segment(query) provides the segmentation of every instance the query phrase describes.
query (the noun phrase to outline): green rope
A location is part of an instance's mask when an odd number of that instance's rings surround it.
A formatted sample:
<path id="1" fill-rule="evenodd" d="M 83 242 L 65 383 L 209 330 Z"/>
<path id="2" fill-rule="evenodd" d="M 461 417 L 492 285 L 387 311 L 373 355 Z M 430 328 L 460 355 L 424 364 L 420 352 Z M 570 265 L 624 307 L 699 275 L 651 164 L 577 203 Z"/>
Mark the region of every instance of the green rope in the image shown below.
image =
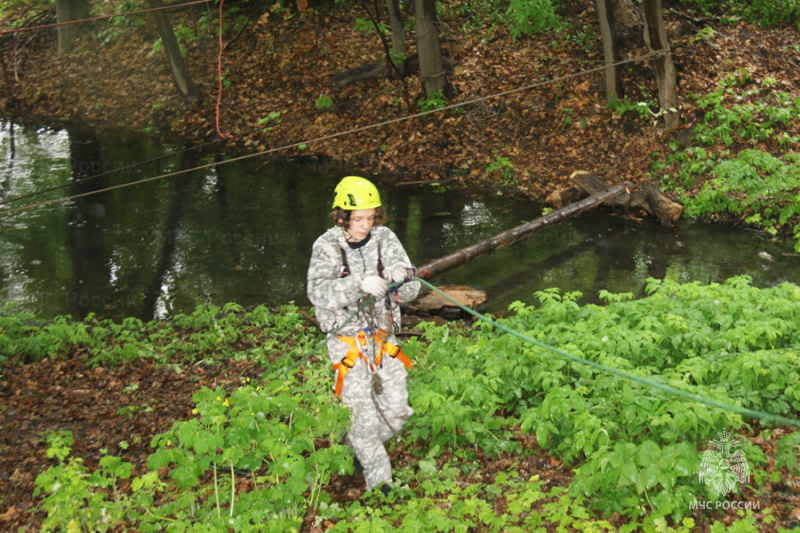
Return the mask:
<path id="1" fill-rule="evenodd" d="M 571 354 L 513 330 L 459 303 L 433 285 L 422 279 L 414 276 L 414 281 L 418 281 L 445 298 L 464 311 L 489 324 L 515 337 L 550 351 L 571 361 L 577 362 L 614 375 L 633 382 L 637 382 L 669 393 L 687 398 L 700 403 L 746 416 L 770 421 L 800 428 L 800 420 L 793 419 L 756 410 L 749 409 L 708 398 L 639 376 L 600 364 Z"/>

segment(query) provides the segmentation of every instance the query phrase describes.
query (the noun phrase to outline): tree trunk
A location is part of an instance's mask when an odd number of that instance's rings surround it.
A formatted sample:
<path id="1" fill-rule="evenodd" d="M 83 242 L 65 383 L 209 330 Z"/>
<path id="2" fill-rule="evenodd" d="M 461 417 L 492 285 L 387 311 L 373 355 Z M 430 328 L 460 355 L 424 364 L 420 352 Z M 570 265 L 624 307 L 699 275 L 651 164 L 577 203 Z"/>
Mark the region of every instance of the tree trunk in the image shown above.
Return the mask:
<path id="1" fill-rule="evenodd" d="M 57 23 L 61 24 L 83 19 L 88 18 L 90 10 L 88 0 L 56 0 Z M 58 46 L 57 50 L 59 54 L 65 54 L 71 51 L 73 43 L 73 39 L 76 34 L 78 29 L 77 24 L 65 24 L 57 27 L 58 41 Z"/>
<path id="2" fill-rule="evenodd" d="M 179 91 L 190 101 L 196 100 L 198 96 L 198 91 L 196 86 L 192 81 L 189 73 L 181 54 L 179 46 L 172 27 L 164 10 L 151 12 L 154 19 L 160 35 L 165 53 L 169 61 L 172 73 Z M 147 0 L 151 8 L 158 8 L 163 7 L 162 0 Z"/>
<path id="3" fill-rule="evenodd" d="M 420 75 L 423 85 L 424 93 L 428 97 L 437 92 L 447 96 L 448 84 L 443 62 L 437 27 L 436 0 L 415 0 L 416 37 L 417 47 L 420 63 Z"/>
<path id="4" fill-rule="evenodd" d="M 393 61 L 401 68 L 407 52 L 405 42 L 405 30 L 404 23 L 400 9 L 398 0 L 386 0 L 387 8 L 389 16 L 391 31 L 392 49 Z"/>
<path id="5" fill-rule="evenodd" d="M 501 233 L 493 237 L 485 239 L 451 254 L 428 263 L 418 268 L 417 276 L 423 279 L 427 279 L 465 263 L 481 255 L 485 254 L 512 243 L 528 235 L 599 204 L 622 193 L 630 184 L 624 183 L 608 187 L 594 195 L 541 217 Z"/>
<path id="6" fill-rule="evenodd" d="M 677 76 L 664 26 L 662 0 L 644 0 L 645 23 L 645 41 L 651 50 L 664 52 L 662 56 L 656 58 L 655 63 L 656 80 L 658 85 L 659 101 L 667 129 L 672 130 L 678 127 L 680 118 L 679 105 L 677 90 Z"/>
<path id="7" fill-rule="evenodd" d="M 613 4 L 613 0 L 596 0 L 596 6 L 598 13 L 602 39 L 604 56 L 606 96 L 608 101 L 612 101 L 623 96 L 621 77 L 621 70 L 619 66 L 612 66 L 619 60 L 619 52 L 616 37 L 616 33 Z"/>

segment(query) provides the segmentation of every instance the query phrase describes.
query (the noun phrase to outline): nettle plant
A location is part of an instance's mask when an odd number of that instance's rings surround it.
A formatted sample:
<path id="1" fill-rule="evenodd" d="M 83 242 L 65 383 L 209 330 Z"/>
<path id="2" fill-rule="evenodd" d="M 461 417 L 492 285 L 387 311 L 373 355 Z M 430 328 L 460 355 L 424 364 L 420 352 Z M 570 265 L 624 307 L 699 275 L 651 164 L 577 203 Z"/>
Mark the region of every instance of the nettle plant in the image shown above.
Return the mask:
<path id="1" fill-rule="evenodd" d="M 703 448 L 723 429 L 743 427 L 740 415 L 669 395 L 560 357 L 551 352 L 498 332 L 478 321 L 470 338 L 454 334 L 446 327 L 426 327 L 427 348 L 420 350 L 416 341 L 408 343 L 406 352 L 432 371 L 416 376 L 411 391 L 416 414 L 410 422 L 411 435 L 468 461 L 478 454 L 526 453 L 515 433 L 534 434 L 540 446 L 556 454 L 576 471 L 568 492 L 574 498 L 591 495 L 587 505 L 607 515 L 616 512 L 634 519 L 663 516 L 680 523 L 697 497 L 717 498 L 697 477 Z M 800 336 L 800 288 L 787 283 L 764 291 L 751 287 L 751 279 L 741 276 L 723 284 L 699 285 L 649 279 L 647 298 L 632 301 L 632 295 L 602 294 L 608 305 L 578 305 L 579 293 L 562 293 L 556 289 L 536 292 L 540 306 L 512 304 L 513 316 L 499 321 L 510 328 L 583 358 L 726 403 L 791 416 L 800 410 Z M 762 450 L 746 442 L 743 449 L 754 470 L 767 468 Z M 786 466 L 792 469 L 791 451 L 797 447 L 797 440 L 780 444 Z"/>
<path id="2" fill-rule="evenodd" d="M 754 145 L 761 141 L 767 141 L 777 135 L 779 144 L 796 144 L 798 138 L 777 132 L 800 115 L 800 98 L 792 98 L 787 92 L 774 92 L 773 88 L 777 83 L 774 78 L 766 78 L 757 85 L 746 68 L 725 77 L 716 90 L 705 96 L 691 95 L 697 102 L 698 106 L 706 112 L 703 123 L 695 127 L 696 138 L 703 144 L 712 145 L 721 141 L 728 146 L 737 141 Z M 745 88 L 755 84 L 753 88 Z"/>
<path id="3" fill-rule="evenodd" d="M 266 521 L 274 532 L 300 527 L 307 503 L 314 505 L 320 494 L 320 487 L 329 482 L 332 472 L 344 473 L 352 469 L 352 455 L 345 446 L 317 447 L 317 439 L 337 443 L 334 433 L 343 426 L 347 411 L 332 402 L 326 389 L 318 387 L 319 396 L 306 389 L 305 394 L 294 394 L 278 380 L 267 390 L 245 386 L 226 396 L 223 390 L 203 389 L 195 395 L 197 417 L 174 425 L 170 431 L 156 437 L 151 444 L 159 449 L 148 459 L 150 469 L 171 468 L 170 477 L 189 499 L 170 513 L 193 521 L 215 523 L 243 530 Z M 250 476 L 254 488 L 236 498 L 236 472 Z M 213 472 L 213 498 L 204 496 L 212 490 L 202 479 L 209 469 Z M 230 475 L 222 479 L 219 474 L 226 469 Z"/>
<path id="4" fill-rule="evenodd" d="M 55 433 L 47 437 L 54 465 L 36 479 L 36 495 L 46 516 L 42 531 L 299 531 L 305 517 L 334 531 L 460 531 L 609 530 L 599 514 L 623 516 L 619 531 L 692 531 L 691 501 L 721 498 L 697 476 L 703 454 L 719 431 L 742 428 L 747 422 L 738 415 L 668 394 L 565 358 L 476 321 L 474 326 L 419 324 L 424 336 L 406 342 L 403 350 L 416 362 L 408 383 L 415 414 L 404 431 L 402 446 L 419 459 L 394 465 L 395 487 L 388 501 L 366 495 L 355 502 L 334 501 L 327 488 L 335 474 L 352 473 L 352 450 L 339 444 L 348 414 L 330 391 L 330 366 L 321 363 L 283 372 L 283 366 L 295 363 L 306 334 L 290 306 L 282 313 L 228 314 L 198 312 L 181 318 L 169 335 L 216 335 L 213 342 L 242 341 L 242 334 L 257 321 L 282 348 L 281 367 L 256 385 L 245 380 L 235 390 L 202 388 L 194 395 L 195 409 L 151 441 L 154 449 L 144 466 L 104 454 L 95 469 L 70 454 L 71 434 Z M 798 418 L 800 401 L 800 286 L 786 283 L 765 290 L 752 287 L 750 278 L 738 277 L 721 284 L 686 284 L 649 279 L 646 298 L 600 292 L 605 305 L 579 305 L 580 293 L 550 289 L 537 292 L 538 305 L 512 304 L 509 316 L 499 321 L 516 331 L 590 361 L 732 405 Z M 788 433 L 763 421 L 756 426 L 765 440 L 777 439 L 774 466 L 744 437 L 742 449 L 753 473 L 750 489 L 758 491 L 789 473 L 797 475 L 800 433 Z M 573 475 L 567 487 L 554 487 L 521 466 L 541 449 L 559 458 Z M 481 468 L 486 457 L 508 460 L 508 467 L 499 473 Z M 757 532 L 752 515 L 730 527 Z M 145 325 L 152 343 L 163 343 L 160 329 Z M 243 351 L 259 361 L 263 356 L 255 346 Z"/>
<path id="5" fill-rule="evenodd" d="M 759 83 L 754 81 L 747 70 L 742 70 L 725 78 L 716 90 L 703 97 L 693 95 L 701 109 L 705 111 L 704 121 L 696 126 L 694 139 L 698 144 L 668 157 L 665 163 L 656 163 L 671 172 L 662 178 L 664 186 L 685 189 L 681 194 L 687 216 L 712 219 L 733 218 L 776 235 L 780 230 L 791 234 L 798 240 L 794 248 L 800 252 L 800 156 L 795 152 L 799 137 L 789 133 L 800 116 L 800 98 L 793 98 L 786 92 L 774 92 L 775 80 L 768 78 Z M 690 195 L 698 180 L 705 180 L 700 190 Z M 733 156 L 729 150 L 743 147 Z M 771 146 L 771 152 L 763 151 L 762 146 Z M 715 147 L 731 147 L 723 151 Z"/>
<path id="6" fill-rule="evenodd" d="M 352 473 L 352 452 L 345 446 L 319 444 L 339 441 L 334 434 L 344 426 L 348 411 L 332 401 L 327 389 L 312 379 L 313 386 L 297 385 L 293 390 L 282 380 L 269 381 L 262 386 L 244 385 L 228 395 L 222 387 L 215 390 L 204 387 L 193 398 L 196 403 L 192 418 L 175 423 L 170 430 L 155 437 L 151 444 L 157 450 L 147 459 L 148 472 L 131 478 L 133 465 L 112 456 L 103 456 L 96 471 L 90 472 L 79 458 L 68 458 L 72 436 L 59 434 L 50 436 L 51 450 L 48 455 L 61 461 L 37 477 L 35 495 L 42 498 L 41 509 L 48 512 L 41 531 L 111 531 L 121 526 L 133 527 L 138 531 L 259 531 L 282 532 L 299 529 L 307 507 L 315 507 L 328 496 L 320 490 L 334 473 Z M 131 490 L 123 493 L 120 481 L 130 484 Z"/>
<path id="7" fill-rule="evenodd" d="M 229 359 L 246 357 L 257 362 L 267 360 L 270 351 L 306 354 L 316 340 L 307 332 L 297 307 L 291 304 L 274 311 L 261 305 L 247 312 L 238 304 L 230 303 L 223 306 L 200 305 L 191 314 L 180 314 L 167 321 L 156 321 L 145 323 L 134 317 L 125 318 L 120 324 L 109 319 L 99 320 L 91 313 L 82 321 L 72 320 L 71 316 L 60 316 L 47 323 L 39 321 L 30 313 L 15 313 L 14 306 L 10 303 L 0 309 L 0 361 L 11 359 L 31 360 L 71 358 L 77 352 L 89 366 L 112 366 L 143 357 L 153 358 L 158 363 L 181 363 L 202 360 L 209 364 L 216 364 Z M 262 338 L 265 328 L 271 332 L 269 339 Z M 242 350 L 253 347 L 242 355 Z"/>
<path id="8" fill-rule="evenodd" d="M 690 216 L 718 216 L 731 215 L 743 217 L 745 222 L 763 229 L 773 235 L 777 234 L 779 229 L 797 218 L 800 213 L 800 154 L 787 154 L 782 160 L 768 153 L 753 149 L 748 149 L 739 153 L 735 158 L 717 162 L 710 170 L 712 177 L 686 205 L 686 213 Z M 800 239 L 800 224 L 794 224 L 792 230 L 796 239 Z M 800 252 L 800 240 L 795 247 Z"/>

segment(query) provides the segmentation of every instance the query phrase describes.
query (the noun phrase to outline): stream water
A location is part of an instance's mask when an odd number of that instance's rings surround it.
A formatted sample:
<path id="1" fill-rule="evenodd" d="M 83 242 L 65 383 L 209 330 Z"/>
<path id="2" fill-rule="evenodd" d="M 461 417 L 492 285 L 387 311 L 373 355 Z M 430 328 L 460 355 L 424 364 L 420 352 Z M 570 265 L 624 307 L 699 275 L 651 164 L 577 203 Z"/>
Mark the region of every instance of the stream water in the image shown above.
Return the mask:
<path id="1" fill-rule="evenodd" d="M 191 312 L 197 304 L 306 304 L 305 277 L 312 242 L 327 228 L 333 187 L 350 169 L 311 157 L 289 162 L 252 158 L 98 193 L 94 191 L 233 158 L 231 154 L 197 150 L 69 126 L 58 130 L 0 122 L 0 211 L 81 195 L 68 201 L 0 214 L 0 306 L 12 301 L 16 308 L 44 318 L 67 314 L 79 319 L 89 313 L 118 320 L 128 316 L 150 319 Z M 437 284 L 468 284 L 487 290 L 489 311 L 500 311 L 516 299 L 533 304 L 535 291 L 550 287 L 582 291 L 585 301 L 596 301 L 598 290 L 641 293 L 648 277 L 708 283 L 747 273 L 757 286 L 770 286 L 786 280 L 800 284 L 800 259 L 792 251 L 792 243 L 718 227 L 687 223 L 666 230 L 651 220 L 634 220 L 610 213 L 602 208 L 556 225 L 433 279 Z M 406 247 L 413 262 L 419 265 L 541 215 L 542 205 L 495 195 L 441 187 L 396 185 L 366 175 L 375 180 L 389 209 L 389 223 Z"/>

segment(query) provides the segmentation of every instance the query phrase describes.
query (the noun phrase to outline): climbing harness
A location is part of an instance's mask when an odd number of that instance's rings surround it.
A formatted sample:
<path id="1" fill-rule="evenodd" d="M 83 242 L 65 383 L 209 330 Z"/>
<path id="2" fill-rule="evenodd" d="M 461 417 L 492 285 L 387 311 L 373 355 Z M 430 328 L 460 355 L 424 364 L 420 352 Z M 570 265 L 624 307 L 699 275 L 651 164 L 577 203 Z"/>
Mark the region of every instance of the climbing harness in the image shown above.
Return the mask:
<path id="1" fill-rule="evenodd" d="M 336 395 L 340 397 L 345 376 L 349 370 L 354 367 L 358 359 L 363 360 L 369 373 L 376 377 L 378 381 L 376 388 L 382 388 L 377 372 L 381 366 L 383 353 L 402 362 L 408 369 L 412 369 L 412 362 L 402 351 L 400 347 L 385 340 L 388 336 L 385 331 L 376 327 L 372 328 L 367 327 L 363 329 L 354 337 L 335 335 L 340 341 L 350 346 L 344 358 L 339 363 L 333 364 L 336 375 L 334 388 Z M 370 361 L 374 345 L 381 346 L 374 356 L 374 361 Z M 370 334 L 372 329 L 376 330 L 374 334 Z M 382 391 L 376 390 L 377 395 Z"/>
<path id="2" fill-rule="evenodd" d="M 412 369 L 412 363 L 409 357 L 404 354 L 400 347 L 388 341 L 389 331 L 394 332 L 394 323 L 392 313 L 392 297 L 388 293 L 385 299 L 385 309 L 382 325 L 387 329 L 381 329 L 376 325 L 364 328 L 354 337 L 336 336 L 340 340 L 350 346 L 347 353 L 340 363 L 334 364 L 335 374 L 335 393 L 340 399 L 345 376 L 348 371 L 354 367 L 359 358 L 365 362 L 367 370 L 370 376 L 370 394 L 376 412 L 393 433 L 397 433 L 400 429 L 394 427 L 383 411 L 379 398 L 383 393 L 383 382 L 379 370 L 382 366 L 383 358 L 385 354 L 399 361 L 408 369 Z M 369 323 L 377 324 L 375 310 L 376 301 L 370 297 L 368 301 L 371 310 Z M 390 285 L 390 293 L 395 291 L 404 281 Z M 374 330 L 374 335 L 370 334 Z"/>
<path id="3" fill-rule="evenodd" d="M 341 391 L 345 374 L 355 365 L 358 358 L 365 361 L 368 370 L 372 377 L 373 393 L 382 394 L 382 382 L 377 370 L 380 365 L 381 359 L 386 347 L 390 347 L 386 353 L 398 358 L 398 352 L 405 360 L 406 367 L 411 368 L 410 360 L 400 351 L 399 347 L 385 341 L 388 335 L 376 325 L 362 329 L 355 337 L 347 337 L 335 335 L 338 339 L 350 345 L 347 355 L 338 363 L 334 364 L 335 376 L 335 391 L 337 396 L 341 398 Z M 341 256 L 340 279 L 351 275 L 350 269 L 345 248 L 337 244 Z M 383 266 L 380 242 L 378 248 L 377 271 L 380 275 L 383 271 Z M 372 347 L 379 344 L 374 363 L 370 362 L 368 354 L 372 352 Z M 391 317 L 391 303 L 387 296 L 386 304 L 388 317 Z M 391 321 L 384 316 L 384 325 L 391 325 Z M 374 301 L 368 300 L 368 304 L 373 310 L 374 316 Z M 368 337 L 371 329 L 375 329 L 376 333 Z M 359 308 L 360 312 L 366 306 L 363 306 Z M 393 330 L 393 326 L 387 329 Z"/>

